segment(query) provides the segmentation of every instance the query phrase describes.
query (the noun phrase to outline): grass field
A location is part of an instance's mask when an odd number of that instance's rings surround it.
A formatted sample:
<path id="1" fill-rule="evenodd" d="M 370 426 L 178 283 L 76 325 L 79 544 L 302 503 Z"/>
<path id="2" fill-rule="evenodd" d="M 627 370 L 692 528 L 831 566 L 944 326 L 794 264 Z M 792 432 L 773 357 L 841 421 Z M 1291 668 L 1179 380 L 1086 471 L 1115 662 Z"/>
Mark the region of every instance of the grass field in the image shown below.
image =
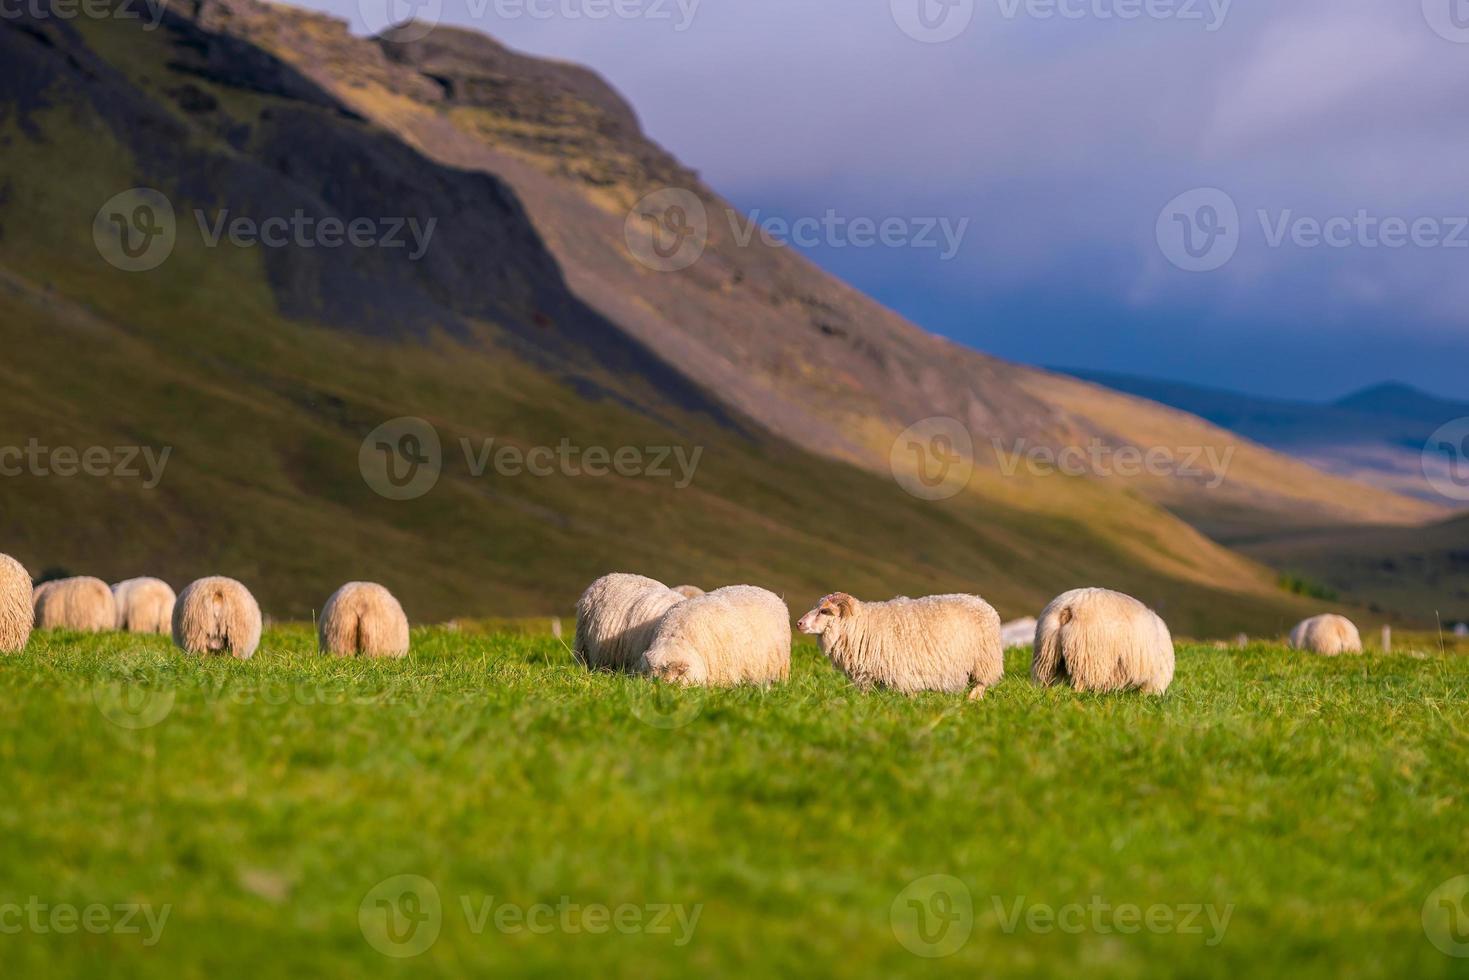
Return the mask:
<path id="1" fill-rule="evenodd" d="M 1130 976 L 1463 977 L 1452 915 L 1469 880 L 1469 825 L 1464 821 L 1469 657 L 1445 655 L 1313 659 L 1262 645 L 1238 652 L 1184 646 L 1173 691 L 1163 700 L 1034 689 L 1025 678 L 1026 656 L 1011 652 L 1006 681 L 975 705 L 956 697 L 859 694 L 801 643 L 790 685 L 766 691 L 670 692 L 631 678 L 585 674 L 551 636 L 416 629 L 414 655 L 396 663 L 320 659 L 307 627 L 272 630 L 253 662 L 201 661 L 175 652 L 163 638 L 37 634 L 28 652 L 0 662 L 0 975 L 153 977 L 426 975 L 839 975 Z"/>

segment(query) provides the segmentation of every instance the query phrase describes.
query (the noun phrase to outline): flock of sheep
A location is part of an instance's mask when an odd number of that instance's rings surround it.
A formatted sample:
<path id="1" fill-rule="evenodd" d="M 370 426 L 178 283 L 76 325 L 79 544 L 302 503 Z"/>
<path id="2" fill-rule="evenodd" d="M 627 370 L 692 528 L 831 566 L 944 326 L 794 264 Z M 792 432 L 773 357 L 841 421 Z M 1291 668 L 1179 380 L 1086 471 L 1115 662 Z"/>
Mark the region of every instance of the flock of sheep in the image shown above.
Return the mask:
<path id="1" fill-rule="evenodd" d="M 244 584 L 227 577 L 199 578 L 176 596 L 171 587 L 156 578 L 134 578 L 109 587 L 100 579 L 82 576 L 46 582 L 34 587 L 25 568 L 8 556 L 0 555 L 0 652 L 18 652 L 26 648 L 32 628 L 170 634 L 179 648 L 195 654 L 220 654 L 248 660 L 257 650 L 262 635 L 262 615 L 258 604 Z M 384 587 L 371 583 L 353 582 L 343 586 L 326 601 L 317 628 L 321 651 L 338 655 L 405 656 L 409 648 L 409 625 L 400 604 Z"/>
<path id="2" fill-rule="evenodd" d="M 1064 680 L 1080 691 L 1111 692 L 1134 690 L 1162 696 L 1173 680 L 1175 661 L 1171 632 L 1160 617 L 1138 600 L 1118 592 L 1089 587 L 1068 592 L 1051 601 L 1038 619 L 1004 626 L 994 608 L 976 595 L 947 595 L 864 603 L 843 592 L 825 596 L 796 623 L 800 632 L 815 636 L 829 662 L 860 688 L 960 693 L 976 700 L 1001 679 L 1005 647 L 1033 643 L 1031 680 L 1045 687 Z M 792 633 L 790 610 L 778 595 L 756 586 L 736 585 L 705 593 L 692 585 L 671 588 L 644 576 L 616 573 L 596 580 L 578 600 L 574 657 L 587 668 L 640 674 L 676 684 L 699 686 L 767 685 L 789 679 Z M 0 653 L 24 650 L 33 628 L 171 634 L 176 645 L 187 652 L 251 658 L 260 643 L 263 616 L 246 586 L 228 577 L 195 580 L 178 595 L 160 579 L 138 577 L 112 586 L 91 576 L 70 578 L 34 585 L 22 564 L 0 554 Z M 327 599 L 317 627 L 321 651 L 344 656 L 402 657 L 409 651 L 409 626 L 402 607 L 386 588 L 373 583 L 351 582 Z M 1342 616 L 1326 615 L 1304 621 L 1290 634 L 1291 647 L 1326 655 L 1362 652 L 1358 629 Z"/>

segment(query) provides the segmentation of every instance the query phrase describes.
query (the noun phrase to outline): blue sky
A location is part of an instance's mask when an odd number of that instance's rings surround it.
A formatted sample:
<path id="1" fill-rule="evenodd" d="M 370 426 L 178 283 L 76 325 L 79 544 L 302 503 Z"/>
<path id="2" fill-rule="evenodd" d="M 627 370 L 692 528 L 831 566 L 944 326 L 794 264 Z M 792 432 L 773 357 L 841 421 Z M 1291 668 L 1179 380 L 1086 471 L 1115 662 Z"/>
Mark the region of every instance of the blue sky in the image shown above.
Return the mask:
<path id="1" fill-rule="evenodd" d="M 811 258 L 928 328 L 1009 359 L 1168 377 L 1265 394 L 1327 399 L 1382 380 L 1405 380 L 1447 396 L 1469 396 L 1469 139 L 1462 108 L 1469 81 L 1469 0 L 549 0 L 419 0 L 420 8 L 442 2 L 441 22 L 475 27 L 525 51 L 577 61 L 599 70 L 634 103 L 648 131 L 742 209 L 766 216 L 969 220 L 960 251 L 947 261 L 935 249 L 815 246 Z M 388 0 L 310 0 L 365 30 Z"/>

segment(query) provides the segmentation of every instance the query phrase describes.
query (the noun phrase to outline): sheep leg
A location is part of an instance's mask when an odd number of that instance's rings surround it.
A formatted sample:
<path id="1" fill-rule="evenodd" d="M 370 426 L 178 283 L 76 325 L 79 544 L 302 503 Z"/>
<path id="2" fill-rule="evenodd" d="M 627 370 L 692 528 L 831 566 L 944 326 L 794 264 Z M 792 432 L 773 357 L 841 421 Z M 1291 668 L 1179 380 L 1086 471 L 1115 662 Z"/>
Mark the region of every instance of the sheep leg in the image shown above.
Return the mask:
<path id="1" fill-rule="evenodd" d="M 1033 682 L 1042 687 L 1052 686 L 1064 670 L 1061 646 L 1061 629 L 1071 618 L 1070 609 L 1063 609 L 1058 612 L 1044 617 L 1038 627 L 1031 672 Z"/>

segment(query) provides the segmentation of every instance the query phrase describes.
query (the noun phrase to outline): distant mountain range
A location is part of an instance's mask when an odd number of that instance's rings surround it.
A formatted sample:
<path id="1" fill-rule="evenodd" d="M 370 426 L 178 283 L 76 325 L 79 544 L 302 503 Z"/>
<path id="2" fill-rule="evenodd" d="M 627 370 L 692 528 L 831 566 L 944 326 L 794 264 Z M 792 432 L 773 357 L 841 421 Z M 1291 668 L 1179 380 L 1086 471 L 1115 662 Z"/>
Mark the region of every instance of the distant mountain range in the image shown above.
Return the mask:
<path id="1" fill-rule="evenodd" d="M 1431 436 L 1443 425 L 1469 417 L 1469 402 L 1446 401 L 1402 383 L 1385 383 L 1325 404 L 1255 397 L 1217 389 L 1112 373 L 1066 369 L 1072 376 L 1186 411 L 1265 446 L 1301 459 L 1322 470 L 1437 503 L 1469 509 L 1462 500 L 1444 498 L 1427 479 L 1425 467 L 1442 475 L 1450 462 L 1443 453 L 1425 452 Z"/>

